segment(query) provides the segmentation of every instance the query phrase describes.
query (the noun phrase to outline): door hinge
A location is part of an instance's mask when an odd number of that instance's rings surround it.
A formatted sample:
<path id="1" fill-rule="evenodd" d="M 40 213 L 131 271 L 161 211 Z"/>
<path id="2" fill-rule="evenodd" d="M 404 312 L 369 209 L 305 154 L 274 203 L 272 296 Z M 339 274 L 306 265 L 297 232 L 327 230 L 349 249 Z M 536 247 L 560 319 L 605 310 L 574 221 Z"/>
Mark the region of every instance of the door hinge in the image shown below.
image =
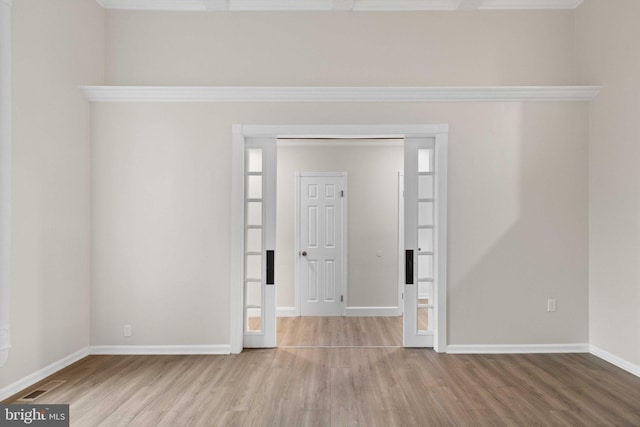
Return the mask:
<path id="1" fill-rule="evenodd" d="M 343 199 L 344 196 L 344 190 L 341 190 L 340 195 Z"/>
<path id="2" fill-rule="evenodd" d="M 340 300 L 342 302 L 344 302 L 344 298 L 342 294 Z"/>

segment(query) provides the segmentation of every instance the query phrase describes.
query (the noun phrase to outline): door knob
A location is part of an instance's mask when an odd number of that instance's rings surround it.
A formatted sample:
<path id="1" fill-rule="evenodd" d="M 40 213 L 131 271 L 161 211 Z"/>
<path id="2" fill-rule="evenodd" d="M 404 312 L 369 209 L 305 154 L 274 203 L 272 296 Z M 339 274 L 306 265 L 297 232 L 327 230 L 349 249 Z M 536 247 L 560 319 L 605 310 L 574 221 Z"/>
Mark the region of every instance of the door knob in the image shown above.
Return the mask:
<path id="1" fill-rule="evenodd" d="M 306 257 L 307 256 L 307 252 L 306 251 L 302 251 L 301 254 L 302 256 Z"/>

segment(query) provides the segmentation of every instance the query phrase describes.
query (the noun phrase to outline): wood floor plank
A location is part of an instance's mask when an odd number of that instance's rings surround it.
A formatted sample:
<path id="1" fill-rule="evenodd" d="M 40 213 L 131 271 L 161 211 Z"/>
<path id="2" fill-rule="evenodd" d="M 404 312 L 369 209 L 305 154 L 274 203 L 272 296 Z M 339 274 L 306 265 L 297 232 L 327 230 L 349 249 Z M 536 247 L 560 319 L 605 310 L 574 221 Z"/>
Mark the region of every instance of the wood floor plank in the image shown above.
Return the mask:
<path id="1" fill-rule="evenodd" d="M 89 356 L 43 381 L 64 380 L 63 384 L 34 403 L 70 403 L 71 425 L 75 427 L 116 426 L 156 427 L 205 426 L 433 426 L 640 426 L 640 379 L 592 356 L 584 354 L 462 355 L 439 354 L 427 349 L 408 349 L 393 347 L 339 347 L 335 348 L 293 347 L 259 350 L 247 350 L 238 355 L 212 356 Z M 361 333 L 367 322 L 342 323 L 335 318 L 330 321 L 314 320 L 291 326 L 291 331 L 315 331 L 330 326 L 341 332 L 326 334 L 325 344 L 342 343 L 349 333 Z M 371 331 L 360 342 L 383 341 L 383 336 Z"/>
<path id="2" fill-rule="evenodd" d="M 298 346 L 336 347 L 345 346 L 365 347 L 372 346 L 392 346 L 397 347 L 402 346 L 402 317 L 346 317 L 342 316 L 322 317 L 283 317 L 277 318 L 277 340 L 278 346 L 285 347 Z"/>
<path id="3" fill-rule="evenodd" d="M 58 389 L 44 396 L 40 403 L 70 403 L 72 426 L 209 426 L 213 425 L 318 426 L 364 425 L 371 426 L 455 425 L 483 426 L 538 425 L 551 426 L 582 425 L 640 425 L 640 401 L 630 400 L 625 393 L 635 396 L 640 386 L 640 378 L 581 355 L 573 357 L 555 355 L 481 356 L 437 354 L 430 350 L 391 348 L 289 348 L 246 351 L 239 355 L 225 356 L 91 356 L 49 378 L 68 381 Z M 599 384 L 580 372 L 598 372 Z M 569 363 L 572 375 L 565 375 Z"/>

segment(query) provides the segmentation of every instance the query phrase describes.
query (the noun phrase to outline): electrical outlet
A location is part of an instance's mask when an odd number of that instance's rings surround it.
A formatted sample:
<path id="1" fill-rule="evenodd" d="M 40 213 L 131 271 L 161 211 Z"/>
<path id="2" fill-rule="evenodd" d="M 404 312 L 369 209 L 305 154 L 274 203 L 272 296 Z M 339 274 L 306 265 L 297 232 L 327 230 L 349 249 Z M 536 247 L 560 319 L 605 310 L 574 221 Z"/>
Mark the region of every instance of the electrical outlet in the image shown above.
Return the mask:
<path id="1" fill-rule="evenodd" d="M 131 325 L 127 324 L 125 324 L 123 328 L 123 335 L 124 337 L 128 337 L 132 336 L 132 329 Z"/>
<path id="2" fill-rule="evenodd" d="M 551 299 L 550 297 L 547 302 L 547 311 L 550 312 L 556 312 L 557 310 L 557 300 L 555 299 Z"/>

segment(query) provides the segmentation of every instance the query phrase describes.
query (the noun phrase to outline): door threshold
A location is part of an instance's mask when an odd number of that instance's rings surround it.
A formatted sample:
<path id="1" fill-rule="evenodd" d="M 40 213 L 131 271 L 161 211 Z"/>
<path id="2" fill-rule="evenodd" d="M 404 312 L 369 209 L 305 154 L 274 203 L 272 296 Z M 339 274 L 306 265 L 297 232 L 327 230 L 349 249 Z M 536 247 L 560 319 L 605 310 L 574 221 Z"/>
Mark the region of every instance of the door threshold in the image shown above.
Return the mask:
<path id="1" fill-rule="evenodd" d="M 392 348 L 403 348 L 402 346 L 386 345 L 301 345 L 297 346 L 277 346 L 277 348 L 284 349 L 310 349 L 314 348 L 329 349 L 369 349 Z"/>

